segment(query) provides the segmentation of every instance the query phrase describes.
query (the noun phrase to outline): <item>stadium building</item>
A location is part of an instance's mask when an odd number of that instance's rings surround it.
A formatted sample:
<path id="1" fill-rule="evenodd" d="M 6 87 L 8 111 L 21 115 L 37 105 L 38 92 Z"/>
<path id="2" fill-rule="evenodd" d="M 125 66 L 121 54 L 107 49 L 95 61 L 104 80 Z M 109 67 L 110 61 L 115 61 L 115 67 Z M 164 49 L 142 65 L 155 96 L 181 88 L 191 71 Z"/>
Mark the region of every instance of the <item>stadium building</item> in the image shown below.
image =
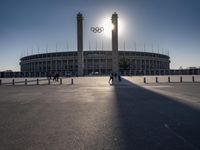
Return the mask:
<path id="1" fill-rule="evenodd" d="M 106 75 L 110 73 L 110 72 L 123 74 L 124 75 L 162 75 L 170 73 L 170 59 L 168 55 L 150 52 L 132 51 L 122 51 L 118 49 L 118 14 L 114 13 L 111 20 L 114 27 L 112 31 L 112 50 L 93 50 L 83 51 L 83 17 L 81 13 L 77 13 L 77 51 L 65 52 L 58 52 L 38 54 L 27 56 L 20 59 L 21 72 L 23 72 L 25 76 L 35 77 L 42 76 L 46 76 L 51 73 L 59 72 L 61 76 L 72 75 L 82 76 L 85 75 Z"/>

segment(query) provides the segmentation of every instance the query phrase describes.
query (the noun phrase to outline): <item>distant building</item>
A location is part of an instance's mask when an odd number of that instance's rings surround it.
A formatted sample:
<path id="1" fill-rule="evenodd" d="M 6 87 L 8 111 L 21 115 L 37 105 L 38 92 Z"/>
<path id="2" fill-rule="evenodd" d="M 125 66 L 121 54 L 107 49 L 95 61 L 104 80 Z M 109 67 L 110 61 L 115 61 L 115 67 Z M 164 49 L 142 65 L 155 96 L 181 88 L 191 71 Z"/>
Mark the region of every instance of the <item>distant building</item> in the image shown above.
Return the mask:
<path id="1" fill-rule="evenodd" d="M 73 75 L 78 74 L 78 52 L 58 52 L 56 53 L 50 53 L 33 55 L 22 58 L 20 63 L 21 67 L 21 72 L 27 72 L 31 76 L 46 76 L 47 73 L 60 72 L 63 76 L 67 72 L 71 72 Z M 121 74 L 132 75 L 150 75 L 169 74 L 169 56 L 164 55 L 160 54 L 146 52 L 124 51 L 119 51 L 119 70 Z M 104 75 L 109 74 L 112 70 L 112 51 L 84 51 L 83 53 L 84 61 L 83 65 L 85 66 L 83 71 L 84 75 L 88 75 L 94 72 L 99 72 L 100 75 Z"/>
<path id="2" fill-rule="evenodd" d="M 169 56 L 161 54 L 156 53 L 133 51 L 124 51 L 118 50 L 118 16 L 115 12 L 112 16 L 112 24 L 114 25 L 114 29 L 112 31 L 112 50 L 103 50 L 83 51 L 83 17 L 81 13 L 77 13 L 77 51 L 65 52 L 59 52 L 39 54 L 27 56 L 20 59 L 21 72 L 29 76 L 45 76 L 50 73 L 59 72 L 62 76 L 70 72 L 71 74 L 80 76 L 92 74 L 94 72 L 95 72 L 101 75 L 106 75 L 111 72 L 115 73 L 119 73 L 127 75 L 148 75 L 165 74 L 169 74 L 170 64 Z"/>

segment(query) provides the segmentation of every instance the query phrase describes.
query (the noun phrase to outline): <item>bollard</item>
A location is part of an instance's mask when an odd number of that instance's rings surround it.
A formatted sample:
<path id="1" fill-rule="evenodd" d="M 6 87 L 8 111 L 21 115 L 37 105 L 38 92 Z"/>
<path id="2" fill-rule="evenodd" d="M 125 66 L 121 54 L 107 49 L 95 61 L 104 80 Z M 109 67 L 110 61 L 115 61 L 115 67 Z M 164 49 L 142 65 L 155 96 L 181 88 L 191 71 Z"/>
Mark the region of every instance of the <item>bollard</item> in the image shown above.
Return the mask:
<path id="1" fill-rule="evenodd" d="M 0 85 L 2 85 L 2 80 L 0 80 Z"/>
<path id="2" fill-rule="evenodd" d="M 15 85 L 15 80 L 13 78 L 12 82 L 12 85 Z"/>
<path id="3" fill-rule="evenodd" d="M 158 83 L 158 77 L 156 77 L 156 83 Z"/>
<path id="4" fill-rule="evenodd" d="M 146 78 L 144 76 L 144 83 L 146 83 Z"/>
<path id="5" fill-rule="evenodd" d="M 180 78 L 180 82 L 182 82 L 182 75 Z"/>
<path id="6" fill-rule="evenodd" d="M 48 79 L 48 85 L 50 85 L 50 79 Z"/>
<path id="7" fill-rule="evenodd" d="M 27 85 L 27 79 L 25 79 L 25 85 Z"/>
<path id="8" fill-rule="evenodd" d="M 168 77 L 168 83 L 172 82 L 170 81 L 170 77 Z"/>
<path id="9" fill-rule="evenodd" d="M 192 82 L 195 82 L 195 79 L 193 75 L 192 78 Z"/>
<path id="10" fill-rule="evenodd" d="M 37 79 L 37 85 L 39 85 L 39 79 Z"/>
<path id="11" fill-rule="evenodd" d="M 71 84 L 73 85 L 73 77 L 71 80 Z"/>
<path id="12" fill-rule="evenodd" d="M 60 86 L 62 83 L 62 78 L 60 78 Z"/>

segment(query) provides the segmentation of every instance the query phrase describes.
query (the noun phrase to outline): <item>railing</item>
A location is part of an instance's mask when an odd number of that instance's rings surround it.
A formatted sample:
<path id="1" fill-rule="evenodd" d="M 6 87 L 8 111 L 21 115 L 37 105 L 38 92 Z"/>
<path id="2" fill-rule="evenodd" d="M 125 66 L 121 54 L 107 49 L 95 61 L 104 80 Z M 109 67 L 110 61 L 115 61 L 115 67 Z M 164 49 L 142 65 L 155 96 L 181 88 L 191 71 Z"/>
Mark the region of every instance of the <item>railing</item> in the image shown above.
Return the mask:
<path id="1" fill-rule="evenodd" d="M 73 85 L 74 83 L 74 79 L 76 79 L 75 80 L 75 84 L 79 84 L 81 80 L 86 80 L 84 79 L 78 80 L 78 78 L 65 78 L 61 78 L 56 82 L 52 82 L 54 81 L 46 78 L 40 79 L 42 78 L 29 79 L 31 78 L 16 78 L 12 79 L 8 78 L 7 79 L 3 78 L 0 78 L 0 86 L 3 85 L 22 85 L 26 86 L 31 85 L 63 85 L 61 84 Z M 200 76 L 198 75 L 194 76 L 140 76 L 134 77 L 136 76 L 128 77 L 127 77 L 128 79 L 136 83 L 200 83 Z M 107 77 L 109 76 L 105 76 L 105 79 L 109 78 Z M 102 81 L 98 81 L 101 82 L 105 82 L 104 80 Z M 87 78 L 91 78 L 89 77 L 84 77 Z"/>
<path id="2" fill-rule="evenodd" d="M 0 86 L 3 85 L 14 85 L 12 86 L 17 85 L 26 85 L 24 86 L 31 85 L 47 85 L 56 84 L 60 85 L 58 84 L 62 85 L 63 83 L 63 79 L 61 78 L 58 80 L 54 82 L 53 80 L 49 79 L 40 79 L 36 78 L 38 79 L 32 79 L 30 80 L 26 79 L 19 81 L 15 81 L 17 80 L 13 79 L 9 82 L 3 82 L 0 78 Z M 74 83 L 74 81 L 72 77 L 69 83 L 65 83 L 67 84 L 69 84 L 73 85 Z"/>
<path id="3" fill-rule="evenodd" d="M 143 83 L 168 83 L 166 82 L 171 83 L 190 83 L 188 82 L 192 83 L 199 82 L 200 84 L 200 76 L 199 76 L 195 78 L 195 76 L 186 76 L 188 77 L 180 76 L 171 76 L 159 77 L 157 76 L 149 77 L 145 76 L 147 77 L 143 77 Z"/>

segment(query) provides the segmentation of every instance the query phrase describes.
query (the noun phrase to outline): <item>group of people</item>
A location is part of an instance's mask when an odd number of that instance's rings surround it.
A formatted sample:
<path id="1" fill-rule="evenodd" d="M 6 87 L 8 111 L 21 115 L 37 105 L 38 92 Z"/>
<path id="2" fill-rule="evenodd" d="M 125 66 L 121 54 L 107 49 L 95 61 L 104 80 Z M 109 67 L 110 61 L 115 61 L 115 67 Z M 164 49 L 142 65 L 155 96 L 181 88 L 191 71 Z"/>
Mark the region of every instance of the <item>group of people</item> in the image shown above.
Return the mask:
<path id="1" fill-rule="evenodd" d="M 53 77 L 53 81 L 58 82 L 59 78 L 59 73 L 57 72 L 53 73 L 49 73 L 47 76 L 47 78 L 51 80 Z"/>
<path id="2" fill-rule="evenodd" d="M 110 73 L 109 84 L 112 85 L 113 81 L 117 79 L 118 76 L 118 81 L 121 82 L 121 78 L 120 74 L 115 73 L 113 74 L 112 72 Z"/>
<path id="3" fill-rule="evenodd" d="M 111 85 L 113 84 L 113 81 L 118 79 L 118 82 L 121 82 L 121 78 L 120 74 L 114 73 L 114 75 L 111 71 L 110 76 L 108 83 Z M 51 80 L 53 77 L 53 81 L 58 82 L 59 78 L 59 73 L 57 72 L 53 73 L 49 73 L 47 74 L 47 78 Z"/>

